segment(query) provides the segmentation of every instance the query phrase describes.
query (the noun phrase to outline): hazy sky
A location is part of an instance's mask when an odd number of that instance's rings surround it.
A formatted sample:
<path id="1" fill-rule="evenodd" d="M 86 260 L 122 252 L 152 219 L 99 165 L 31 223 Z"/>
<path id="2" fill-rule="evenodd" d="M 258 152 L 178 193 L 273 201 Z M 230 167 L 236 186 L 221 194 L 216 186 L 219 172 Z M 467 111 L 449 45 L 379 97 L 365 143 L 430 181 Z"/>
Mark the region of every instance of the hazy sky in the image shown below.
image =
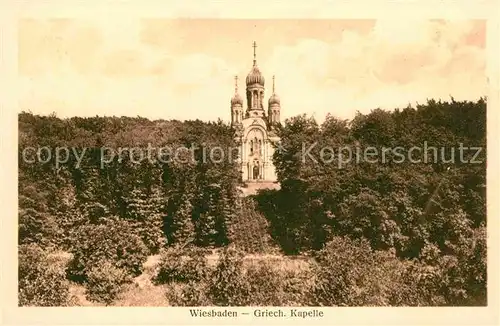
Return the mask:
<path id="1" fill-rule="evenodd" d="M 218 20 L 214 19 L 80 20 L 21 20 L 19 26 L 19 44 L 20 108 L 47 115 L 54 111 L 61 117 L 107 115 L 141 116 L 150 118 L 215 120 L 220 117 L 228 122 L 230 115 L 230 99 L 234 93 L 234 76 L 239 75 L 240 94 L 244 95 L 244 80 L 252 65 L 253 55 L 252 41 L 257 41 L 257 62 L 266 80 L 266 104 L 272 88 L 272 76 L 276 74 L 276 92 L 281 98 L 283 118 L 303 113 L 312 114 L 320 121 L 328 113 L 341 118 L 351 118 L 357 110 L 367 112 L 378 107 L 384 108 L 405 107 L 408 103 L 425 102 L 427 98 L 450 98 L 475 100 L 487 94 L 485 67 L 485 21 L 413 21 L 405 20 Z"/>

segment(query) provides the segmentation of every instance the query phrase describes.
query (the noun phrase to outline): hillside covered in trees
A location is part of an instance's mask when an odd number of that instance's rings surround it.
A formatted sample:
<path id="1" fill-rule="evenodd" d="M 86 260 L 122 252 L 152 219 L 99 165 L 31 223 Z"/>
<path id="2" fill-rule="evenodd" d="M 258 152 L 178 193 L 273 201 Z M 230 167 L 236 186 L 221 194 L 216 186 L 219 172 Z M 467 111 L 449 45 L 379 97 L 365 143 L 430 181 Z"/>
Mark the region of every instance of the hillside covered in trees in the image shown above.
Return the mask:
<path id="1" fill-rule="evenodd" d="M 19 305 L 55 306 L 80 304 L 73 291 L 75 287 L 83 288 L 87 302 L 110 305 L 133 304 L 126 296 L 138 296 L 133 285 L 146 276 L 165 302 L 146 302 L 141 305 L 322 305 L 330 306 L 431 305 L 486 305 L 486 101 L 481 99 L 476 102 L 430 101 L 424 105 L 389 111 L 377 109 L 366 115 L 359 114 L 350 122 L 329 116 L 320 124 L 304 115 L 288 119 L 278 130 L 281 141 L 273 159 L 282 189 L 261 191 L 257 195 L 243 198 L 239 190 L 239 172 L 234 162 L 220 157 L 206 158 L 206 152 L 215 147 L 236 148 L 232 129 L 222 122 L 180 121 L 152 121 L 143 118 L 103 117 L 61 119 L 55 116 L 39 116 L 24 112 L 19 115 Z M 355 149 L 362 151 L 369 148 L 399 149 L 386 152 L 384 161 L 370 161 L 365 157 L 339 161 L 340 153 Z M 194 147 L 198 147 L 173 158 L 171 153 L 156 153 L 157 148 Z M 153 160 L 135 158 L 151 147 Z M 266 255 L 279 259 L 281 264 L 258 258 Z M 329 160 L 313 159 L 324 156 L 327 147 Z M 421 158 L 421 162 L 411 161 L 403 157 Z M 151 257 L 159 258 L 151 268 Z M 310 155 L 304 160 L 304 147 Z M 134 149 L 116 154 L 120 149 Z"/>

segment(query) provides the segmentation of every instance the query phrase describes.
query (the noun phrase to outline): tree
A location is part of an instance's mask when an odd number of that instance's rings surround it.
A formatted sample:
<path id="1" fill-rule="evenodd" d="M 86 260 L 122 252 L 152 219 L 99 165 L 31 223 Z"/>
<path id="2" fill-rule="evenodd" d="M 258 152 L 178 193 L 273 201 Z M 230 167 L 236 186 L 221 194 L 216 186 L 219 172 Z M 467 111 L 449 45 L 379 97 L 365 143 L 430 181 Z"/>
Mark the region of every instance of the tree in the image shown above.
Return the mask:
<path id="1" fill-rule="evenodd" d="M 143 264 L 146 260 L 148 251 L 145 245 L 129 223 L 114 216 L 114 218 L 107 219 L 101 224 L 90 224 L 80 227 L 77 232 L 77 236 L 75 245 L 72 251 L 73 258 L 68 269 L 69 276 L 75 280 L 84 281 L 87 279 L 89 271 L 96 266 L 102 261 L 107 260 L 113 262 L 115 267 L 124 269 L 128 274 L 136 276 L 142 272 Z"/>
<path id="2" fill-rule="evenodd" d="M 166 244 L 166 239 L 163 230 L 163 222 L 164 218 L 163 213 L 163 201 L 161 189 L 155 186 L 148 195 L 145 189 L 133 189 L 129 197 L 124 200 L 127 205 L 127 216 L 131 222 L 148 249 L 150 253 L 155 254 Z"/>
<path id="3" fill-rule="evenodd" d="M 49 257 L 48 253 L 35 244 L 19 245 L 18 288 L 19 290 L 18 296 L 19 306 L 66 306 L 72 303 L 69 291 L 69 282 L 66 280 L 63 266 L 53 259 Z"/>

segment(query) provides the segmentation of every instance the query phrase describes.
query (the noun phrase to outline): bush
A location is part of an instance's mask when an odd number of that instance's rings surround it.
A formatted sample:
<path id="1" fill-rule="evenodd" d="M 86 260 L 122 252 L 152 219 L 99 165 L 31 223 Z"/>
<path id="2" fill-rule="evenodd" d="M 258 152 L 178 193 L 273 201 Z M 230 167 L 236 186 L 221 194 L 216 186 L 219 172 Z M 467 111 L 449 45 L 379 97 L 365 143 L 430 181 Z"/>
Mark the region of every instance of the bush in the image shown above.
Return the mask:
<path id="1" fill-rule="evenodd" d="M 394 253 L 384 252 L 374 252 L 366 240 L 354 241 L 348 238 L 336 237 L 329 243 L 316 255 L 317 264 L 313 267 L 316 279 L 312 289 L 312 295 L 313 305 L 328 306 L 389 306 L 394 292 L 400 285 L 399 275 L 404 271 L 402 263 L 395 257 Z"/>
<path id="2" fill-rule="evenodd" d="M 79 228 L 76 237 L 76 243 L 73 250 L 73 258 L 67 272 L 76 280 L 82 281 L 86 280 L 90 270 L 95 267 L 104 260 L 112 262 L 116 268 L 122 269 L 132 275 L 138 275 L 142 272 L 143 264 L 146 260 L 148 251 L 141 239 L 134 231 L 127 221 L 116 219 L 110 219 L 99 225 L 86 225 Z"/>
<path id="3" fill-rule="evenodd" d="M 404 306 L 442 306 L 446 305 L 446 300 L 440 292 L 440 289 L 444 274 L 440 267 L 426 264 L 426 263 L 419 261 L 413 261 L 408 263 L 405 269 L 401 274 L 401 280 L 399 288 L 393 294 L 393 305 Z"/>
<path id="4" fill-rule="evenodd" d="M 210 306 L 214 305 L 207 294 L 209 290 L 209 283 L 208 279 L 205 279 L 201 281 L 190 281 L 186 283 L 179 286 L 178 284 L 172 286 L 169 291 L 166 292 L 166 296 L 169 301 L 169 304 L 173 306 Z"/>
<path id="5" fill-rule="evenodd" d="M 246 271 L 246 278 L 251 281 L 249 284 L 249 301 L 248 305 L 255 306 L 281 306 L 285 300 L 283 291 L 283 280 L 278 270 L 274 269 L 271 265 L 271 262 L 263 262 L 261 263 L 253 264 L 248 267 Z"/>
<path id="6" fill-rule="evenodd" d="M 282 281 L 284 282 L 282 292 L 286 295 L 286 299 L 283 303 L 284 306 L 308 306 L 312 305 L 311 290 L 315 280 L 315 275 L 312 274 L 310 269 L 303 271 L 291 270 L 287 270 L 280 273 Z"/>
<path id="7" fill-rule="evenodd" d="M 107 305 L 111 304 L 121 292 L 124 284 L 128 283 L 131 279 L 125 270 L 115 267 L 113 263 L 108 261 L 101 261 L 89 270 L 87 275 L 86 294 L 87 299 L 93 301 L 103 303 Z"/>
<path id="8" fill-rule="evenodd" d="M 19 248 L 19 264 L 18 269 L 19 273 L 18 278 L 18 298 L 19 306 L 67 306 L 71 304 L 69 292 L 69 283 L 65 278 L 64 267 L 52 260 L 46 252 L 36 245 L 32 244 L 28 245 L 21 245 Z"/>
<path id="9" fill-rule="evenodd" d="M 222 252 L 215 270 L 210 278 L 211 282 L 209 288 L 209 295 L 213 303 L 218 306 L 243 306 L 248 305 L 249 301 L 250 284 L 243 270 L 243 253 L 230 246 L 225 248 Z"/>
<path id="10" fill-rule="evenodd" d="M 58 226 L 54 217 L 46 212 L 40 211 L 30 208 L 24 208 L 20 207 L 19 212 L 18 234 L 19 244 L 37 244 L 45 248 L 56 245 L 62 233 L 61 229 Z"/>
<path id="11" fill-rule="evenodd" d="M 166 295 L 171 305 L 182 306 L 244 306 L 248 305 L 257 306 L 308 305 L 312 276 L 309 270 L 298 270 L 278 269 L 274 262 L 264 261 L 257 261 L 249 265 L 243 263 L 243 253 L 229 246 L 223 250 L 214 269 L 210 268 L 204 264 L 198 264 L 192 268 L 196 267 L 204 271 L 203 273 L 188 273 L 187 265 L 181 261 L 191 262 L 195 259 L 185 260 L 187 253 L 182 254 L 178 251 L 171 252 L 163 257 L 163 264 L 156 279 L 170 282 Z"/>
<path id="12" fill-rule="evenodd" d="M 187 268 L 187 264 L 179 263 L 185 255 L 177 251 L 170 254 L 169 259 L 163 261 L 169 264 L 162 267 L 163 272 L 158 273 L 165 280 L 168 276 L 168 280 L 185 282 L 184 284 L 172 283 L 170 290 L 166 292 L 167 297 L 172 305 L 187 306 L 206 306 L 210 305 L 221 306 L 243 306 L 249 304 L 250 285 L 243 269 L 243 254 L 231 246 L 223 249 L 215 269 L 211 269 L 204 265 L 204 273 L 197 272 L 193 273 L 188 272 Z M 185 262 L 191 262 L 195 260 L 191 258 L 192 259 Z M 198 270 L 203 265 L 198 264 Z"/>
<path id="13" fill-rule="evenodd" d="M 153 281 L 158 284 L 161 284 L 173 282 L 187 282 L 194 281 L 198 282 L 204 279 L 209 273 L 204 251 L 198 248 L 191 248 L 187 250 L 183 250 L 177 247 L 172 247 L 165 250 L 161 253 L 161 258 L 156 275 L 153 277 Z"/>
<path id="14" fill-rule="evenodd" d="M 394 303 L 400 305 L 423 306 L 487 306 L 486 277 L 486 243 L 485 228 L 481 227 L 475 230 L 472 237 L 463 239 L 459 244 L 451 248 L 455 251 L 454 255 L 443 255 L 435 245 L 426 244 L 422 250 L 420 259 L 409 263 L 401 276 L 402 282 L 399 292 L 400 301 Z"/>
<path id="15" fill-rule="evenodd" d="M 309 270 L 282 268 L 278 268 L 274 262 L 268 261 L 262 261 L 250 265 L 246 270 L 246 277 L 249 281 L 250 285 L 249 294 L 249 305 L 256 306 L 307 306 L 310 300 L 309 295 L 311 290 L 311 286 L 314 279 Z"/>

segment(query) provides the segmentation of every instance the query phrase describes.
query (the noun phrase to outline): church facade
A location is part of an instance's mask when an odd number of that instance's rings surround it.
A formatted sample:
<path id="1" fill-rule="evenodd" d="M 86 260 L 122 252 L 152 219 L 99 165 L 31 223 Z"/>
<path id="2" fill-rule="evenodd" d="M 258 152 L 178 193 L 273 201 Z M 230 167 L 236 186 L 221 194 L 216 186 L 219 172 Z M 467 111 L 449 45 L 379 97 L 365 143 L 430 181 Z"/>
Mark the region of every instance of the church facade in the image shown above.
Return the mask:
<path id="1" fill-rule="evenodd" d="M 273 75 L 273 84 L 272 93 L 268 101 L 266 110 L 264 106 L 265 90 L 265 79 L 257 66 L 256 55 L 256 45 L 254 41 L 253 45 L 254 49 L 253 65 L 246 79 L 245 99 L 240 95 L 238 89 L 238 76 L 235 77 L 236 82 L 235 93 L 231 100 L 231 123 L 236 131 L 235 137 L 240 147 L 240 155 L 238 164 L 241 166 L 241 171 L 242 181 L 246 183 L 266 183 L 275 182 L 277 179 L 275 168 L 272 161 L 272 157 L 274 153 L 274 145 L 280 140 L 275 133 L 275 126 L 280 120 L 280 115 L 281 107 L 280 100 L 275 91 L 275 79 Z"/>

